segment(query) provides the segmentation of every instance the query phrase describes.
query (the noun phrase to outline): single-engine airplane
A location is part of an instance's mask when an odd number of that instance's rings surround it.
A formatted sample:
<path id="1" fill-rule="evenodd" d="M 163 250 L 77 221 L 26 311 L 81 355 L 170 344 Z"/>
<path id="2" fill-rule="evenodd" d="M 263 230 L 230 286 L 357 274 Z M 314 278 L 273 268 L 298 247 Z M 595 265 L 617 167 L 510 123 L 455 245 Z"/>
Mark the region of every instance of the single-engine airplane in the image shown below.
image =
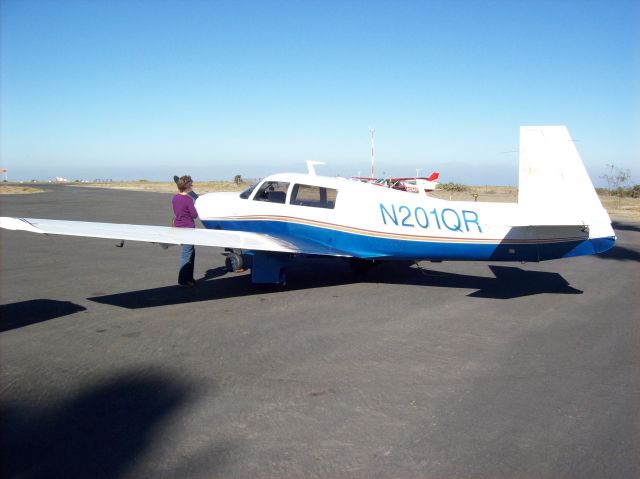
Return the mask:
<path id="1" fill-rule="evenodd" d="M 423 190 L 427 192 L 435 190 L 438 185 L 438 179 L 441 175 L 435 170 L 430 176 L 426 177 L 389 178 L 373 178 L 366 176 L 354 176 L 353 179 L 365 183 L 370 183 L 377 186 L 384 186 L 395 190 L 406 191 L 413 193 L 418 193 Z"/>
<path id="2" fill-rule="evenodd" d="M 353 177 L 354 180 L 394 189 L 416 193 L 423 191 L 427 192 L 435 190 L 438 184 L 439 172 L 434 172 L 428 177 L 410 177 L 388 178 L 357 177 Z"/>
<path id="3" fill-rule="evenodd" d="M 385 179 L 390 188 L 416 193 L 423 191 L 427 192 L 435 190 L 438 184 L 439 172 L 434 172 L 428 177 L 414 177 L 392 178 Z"/>
<path id="4" fill-rule="evenodd" d="M 520 129 L 519 193 L 517 203 L 487 203 L 447 201 L 428 196 L 423 190 L 417 194 L 342 178 L 325 177 L 316 174 L 314 162 L 309 162 L 309 174 L 277 174 L 267 178 L 241 193 L 208 193 L 196 199 L 196 209 L 205 228 L 194 229 L 25 218 L 0 217 L 0 227 L 37 233 L 79 236 L 151 242 L 161 244 L 190 244 L 233 249 L 226 262 L 233 269 L 241 268 L 242 258 L 251 257 L 251 278 L 254 283 L 282 283 L 285 279 L 285 268 L 295 255 L 317 255 L 349 258 L 356 266 L 389 260 L 536 261 L 601 253 L 612 248 L 616 239 L 608 214 L 602 206 L 566 127 L 562 126 L 525 126 Z"/>

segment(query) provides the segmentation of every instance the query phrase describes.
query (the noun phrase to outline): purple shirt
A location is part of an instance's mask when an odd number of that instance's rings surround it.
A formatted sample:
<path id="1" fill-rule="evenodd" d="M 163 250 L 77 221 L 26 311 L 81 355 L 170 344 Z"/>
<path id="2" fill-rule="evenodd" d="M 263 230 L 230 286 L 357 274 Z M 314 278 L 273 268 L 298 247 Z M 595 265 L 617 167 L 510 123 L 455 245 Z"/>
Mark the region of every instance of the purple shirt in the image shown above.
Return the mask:
<path id="1" fill-rule="evenodd" d="M 171 199 L 175 217 L 174 222 L 174 227 L 195 228 L 194 218 L 199 217 L 194 206 L 194 200 L 188 195 L 177 194 Z"/>

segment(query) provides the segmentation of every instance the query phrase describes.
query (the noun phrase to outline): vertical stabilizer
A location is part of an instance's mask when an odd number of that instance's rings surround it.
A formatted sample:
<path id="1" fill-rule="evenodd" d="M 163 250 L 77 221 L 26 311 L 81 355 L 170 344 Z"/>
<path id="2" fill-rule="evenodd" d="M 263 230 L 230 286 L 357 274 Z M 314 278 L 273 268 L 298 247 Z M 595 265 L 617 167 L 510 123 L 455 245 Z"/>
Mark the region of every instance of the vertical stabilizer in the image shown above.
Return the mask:
<path id="1" fill-rule="evenodd" d="M 545 216 L 545 224 L 591 224 L 605 222 L 610 223 L 608 215 L 602 206 L 573 141 L 565 126 L 523 126 L 520 130 L 520 153 L 518 202 L 524 210 L 536 217 Z"/>

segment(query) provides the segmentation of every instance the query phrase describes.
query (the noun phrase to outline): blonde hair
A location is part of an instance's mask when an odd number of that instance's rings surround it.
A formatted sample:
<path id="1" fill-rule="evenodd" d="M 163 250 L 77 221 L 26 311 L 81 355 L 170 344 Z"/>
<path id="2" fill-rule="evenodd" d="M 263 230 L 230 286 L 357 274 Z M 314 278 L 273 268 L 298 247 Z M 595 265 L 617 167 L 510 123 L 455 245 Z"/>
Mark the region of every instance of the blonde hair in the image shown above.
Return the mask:
<path id="1" fill-rule="evenodd" d="M 177 183 L 178 190 L 183 193 L 193 182 L 191 176 L 187 175 L 180 177 Z"/>

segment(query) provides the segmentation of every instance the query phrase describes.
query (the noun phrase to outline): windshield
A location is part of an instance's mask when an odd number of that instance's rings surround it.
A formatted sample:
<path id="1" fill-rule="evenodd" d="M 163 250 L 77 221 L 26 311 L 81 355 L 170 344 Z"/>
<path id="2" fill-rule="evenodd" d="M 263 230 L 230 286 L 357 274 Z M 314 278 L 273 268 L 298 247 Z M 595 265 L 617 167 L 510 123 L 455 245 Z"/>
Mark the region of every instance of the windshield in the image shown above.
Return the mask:
<path id="1" fill-rule="evenodd" d="M 247 199 L 248 199 L 251 194 L 254 190 L 258 184 L 258 181 L 240 194 L 240 198 Z"/>

